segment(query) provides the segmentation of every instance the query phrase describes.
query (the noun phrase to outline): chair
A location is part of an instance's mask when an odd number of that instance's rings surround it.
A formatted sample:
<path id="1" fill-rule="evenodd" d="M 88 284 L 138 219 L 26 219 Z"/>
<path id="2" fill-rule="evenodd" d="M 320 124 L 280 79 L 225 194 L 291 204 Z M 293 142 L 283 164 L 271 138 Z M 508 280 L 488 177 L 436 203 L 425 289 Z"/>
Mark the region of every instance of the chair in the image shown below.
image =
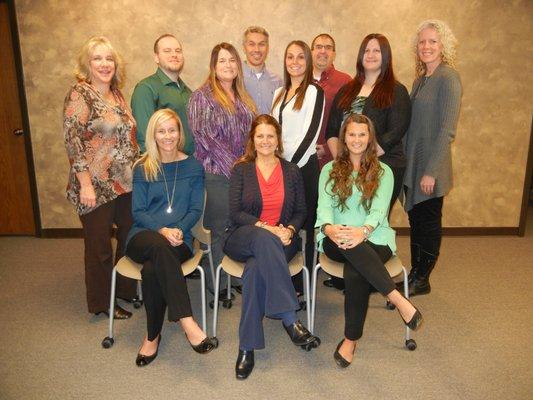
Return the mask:
<path id="1" fill-rule="evenodd" d="M 323 253 L 320 254 L 320 262 L 317 264 L 317 252 L 315 249 L 314 262 L 315 266 L 313 271 L 312 282 L 311 325 L 310 331 L 314 333 L 316 299 L 317 279 L 319 270 L 322 269 L 328 274 L 339 278 L 343 278 L 344 264 L 331 260 Z M 396 254 L 384 264 L 391 278 L 393 278 L 403 273 L 404 283 L 404 295 L 408 300 L 409 296 L 407 272 L 400 259 Z M 412 351 L 416 349 L 417 345 L 415 340 L 410 338 L 410 330 L 406 325 L 405 330 L 405 346 Z M 387 308 L 392 310 L 396 307 L 387 301 Z"/>
<path id="2" fill-rule="evenodd" d="M 203 227 L 203 212 L 202 215 L 191 231 L 194 238 L 193 249 L 193 257 L 182 264 L 182 271 L 184 276 L 188 275 L 197 269 L 200 273 L 201 287 L 202 317 L 202 329 L 207 333 L 206 312 L 206 296 L 205 273 L 203 268 L 199 265 L 201 259 L 204 254 L 208 255 L 210 265 L 211 273 L 214 279 L 214 269 L 211 251 L 211 232 Z M 114 323 L 113 312 L 115 304 L 116 276 L 117 273 L 126 277 L 134 279 L 138 281 L 138 287 L 137 289 L 139 302 L 134 303 L 135 308 L 139 308 L 142 301 L 141 279 L 142 281 L 141 271 L 144 265 L 133 262 L 128 256 L 123 256 L 117 263 L 113 270 L 112 275 L 110 303 L 108 336 L 103 339 L 102 344 L 105 349 L 112 347 L 114 343 L 113 328 Z M 200 248 L 200 242 L 208 247 L 205 251 Z"/>
<path id="3" fill-rule="evenodd" d="M 231 308 L 231 276 L 241 278 L 244 271 L 245 264 L 236 261 L 225 255 L 223 259 L 216 271 L 215 284 L 213 324 L 213 336 L 216 336 L 217 325 L 218 317 L 219 289 L 221 270 L 224 270 L 228 275 L 228 284 L 226 304 L 225 308 Z M 304 297 L 307 303 L 306 311 L 307 317 L 307 321 L 308 327 L 311 322 L 311 315 L 309 306 L 310 302 L 309 271 L 306 267 L 304 249 L 305 249 L 306 237 L 305 231 L 300 231 L 299 235 L 302 240 L 302 250 L 295 255 L 289 263 L 289 270 L 291 277 L 303 270 L 304 276 Z"/>

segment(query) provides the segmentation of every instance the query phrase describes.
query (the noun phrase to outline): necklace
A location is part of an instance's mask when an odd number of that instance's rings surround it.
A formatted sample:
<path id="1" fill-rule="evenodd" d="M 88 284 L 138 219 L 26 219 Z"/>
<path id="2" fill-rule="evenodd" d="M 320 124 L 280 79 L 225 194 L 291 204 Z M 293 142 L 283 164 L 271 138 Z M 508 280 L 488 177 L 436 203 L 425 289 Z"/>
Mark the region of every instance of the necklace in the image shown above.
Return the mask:
<path id="1" fill-rule="evenodd" d="M 172 205 L 174 200 L 174 196 L 176 187 L 177 174 L 178 170 L 178 161 L 176 161 L 175 175 L 174 180 L 172 194 L 170 197 L 168 187 L 164 170 L 164 166 L 162 164 L 162 171 L 164 179 L 164 182 L 166 194 L 167 199 L 168 207 L 165 211 L 169 214 L 172 213 Z"/>

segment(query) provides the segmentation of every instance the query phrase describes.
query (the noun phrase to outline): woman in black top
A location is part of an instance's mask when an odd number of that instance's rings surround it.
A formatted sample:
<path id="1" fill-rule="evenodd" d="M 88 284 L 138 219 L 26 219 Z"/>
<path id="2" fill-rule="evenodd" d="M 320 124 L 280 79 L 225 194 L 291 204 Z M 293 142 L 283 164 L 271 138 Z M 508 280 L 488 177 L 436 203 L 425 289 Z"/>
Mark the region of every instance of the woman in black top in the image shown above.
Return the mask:
<path id="1" fill-rule="evenodd" d="M 386 37 L 381 34 L 369 34 L 363 40 L 360 47 L 357 60 L 356 74 L 353 80 L 340 89 L 333 102 L 327 127 L 326 136 L 328 146 L 334 158 L 337 154 L 337 145 L 340 128 L 346 116 L 352 113 L 362 114 L 370 118 L 374 124 L 379 146 L 378 150 L 379 160 L 386 164 L 392 169 L 394 177 L 394 187 L 390 205 L 389 213 L 400 192 L 406 165 L 406 161 L 402 145 L 402 139 L 408 129 L 411 115 L 411 104 L 407 89 L 395 79 L 392 63 L 392 55 L 390 45 Z"/>

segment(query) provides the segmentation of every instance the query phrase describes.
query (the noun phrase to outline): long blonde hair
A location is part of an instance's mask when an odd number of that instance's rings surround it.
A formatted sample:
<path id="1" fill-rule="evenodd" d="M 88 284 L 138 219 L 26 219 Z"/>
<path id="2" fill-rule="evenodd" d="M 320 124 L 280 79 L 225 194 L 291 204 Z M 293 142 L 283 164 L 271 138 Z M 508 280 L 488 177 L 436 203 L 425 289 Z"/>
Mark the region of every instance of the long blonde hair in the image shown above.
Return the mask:
<path id="1" fill-rule="evenodd" d="M 155 181 L 161 170 L 161 159 L 159 150 L 155 138 L 155 134 L 158 127 L 163 123 L 171 119 L 176 121 L 179 133 L 177 149 L 182 152 L 184 145 L 183 125 L 178 115 L 172 109 L 160 109 L 153 114 L 148 123 L 146 131 L 146 136 L 145 141 L 146 151 L 142 156 L 134 165 L 140 164 L 144 170 L 146 180 L 151 181 Z"/>
<path id="2" fill-rule="evenodd" d="M 238 69 L 237 77 L 233 81 L 232 86 L 236 96 L 245 104 L 245 106 L 255 114 L 256 112 L 256 106 L 253 100 L 245 89 L 243 75 L 241 60 L 237 51 L 230 43 L 223 42 L 216 45 L 212 50 L 210 60 L 210 71 L 205 83 L 211 87 L 213 91 L 213 95 L 216 101 L 231 114 L 235 114 L 235 106 L 223 88 L 216 76 L 216 67 L 219 54 L 222 49 L 227 50 L 236 61 Z"/>
<path id="3" fill-rule="evenodd" d="M 415 68 L 416 76 L 419 77 L 426 74 L 426 66 L 420 59 L 418 55 L 418 38 L 421 31 L 427 28 L 431 28 L 435 30 L 439 36 L 443 47 L 442 52 L 442 62 L 455 70 L 456 54 L 456 50 L 458 42 L 455 36 L 448 25 L 441 20 L 431 19 L 422 22 L 418 27 L 415 35 L 412 40 L 412 46 L 415 56 Z"/>
<path id="4" fill-rule="evenodd" d="M 90 74 L 90 60 L 96 47 L 100 45 L 103 46 L 111 52 L 115 65 L 115 72 L 111 82 L 111 89 L 120 89 L 124 83 L 126 75 L 123 61 L 119 53 L 114 48 L 109 40 L 103 36 L 94 36 L 87 41 L 80 50 L 77 57 L 77 64 L 74 72 L 77 81 L 91 83 Z"/>

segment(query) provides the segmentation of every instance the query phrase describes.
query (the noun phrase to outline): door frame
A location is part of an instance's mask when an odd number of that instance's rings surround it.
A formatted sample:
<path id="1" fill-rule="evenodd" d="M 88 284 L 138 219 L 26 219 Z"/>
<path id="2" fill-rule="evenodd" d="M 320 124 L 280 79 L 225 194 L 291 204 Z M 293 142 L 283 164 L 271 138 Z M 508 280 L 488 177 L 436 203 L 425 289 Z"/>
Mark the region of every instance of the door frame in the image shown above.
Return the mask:
<path id="1" fill-rule="evenodd" d="M 27 166 L 33 210 L 33 216 L 35 227 L 35 236 L 41 237 L 42 233 L 38 193 L 35 172 L 29 118 L 24 82 L 24 78 L 22 64 L 21 48 L 19 38 L 16 11 L 14 0 L 0 0 L 1 3 L 7 3 L 8 11 L 8 16 L 10 27 L 15 66 L 16 70 L 19 99 L 19 103 L 22 119 L 22 128 L 24 132 L 24 143 L 27 162 Z"/>

